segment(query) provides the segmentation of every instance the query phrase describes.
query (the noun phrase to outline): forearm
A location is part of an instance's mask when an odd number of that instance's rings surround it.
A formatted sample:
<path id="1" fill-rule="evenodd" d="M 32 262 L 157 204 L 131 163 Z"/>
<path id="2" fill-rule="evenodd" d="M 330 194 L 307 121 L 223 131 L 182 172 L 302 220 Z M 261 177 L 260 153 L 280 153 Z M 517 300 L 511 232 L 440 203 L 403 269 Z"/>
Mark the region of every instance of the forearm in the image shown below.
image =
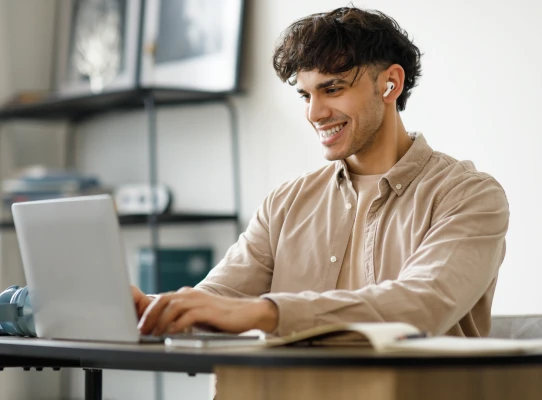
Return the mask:
<path id="1" fill-rule="evenodd" d="M 234 288 L 226 286 L 208 279 L 205 279 L 193 288 L 210 294 L 232 298 L 246 298 L 255 297 L 239 291 Z"/>
<path id="2" fill-rule="evenodd" d="M 279 316 L 276 334 L 283 335 L 321 325 L 360 322 L 403 322 L 411 324 L 422 330 L 437 334 L 445 334 L 476 306 L 480 323 L 485 327 L 485 315 L 489 320 L 492 294 L 488 289 L 494 288 L 498 266 L 483 268 L 471 268 L 467 265 L 465 270 L 472 273 L 451 273 L 432 278 L 421 273 L 408 277 L 395 280 L 389 280 L 354 291 L 334 290 L 321 293 L 313 291 L 305 291 L 298 293 L 271 293 L 260 296 L 274 302 L 278 309 Z M 478 335 L 479 324 L 475 324 L 475 329 L 469 329 L 469 335 Z M 479 334 L 485 335 L 488 328 L 484 328 Z M 461 330 L 456 330 L 455 334 L 461 334 Z"/>
<path id="3" fill-rule="evenodd" d="M 443 333 L 459 320 L 458 310 L 464 308 L 468 309 L 470 305 L 462 305 L 461 300 L 439 295 L 435 291 L 417 284 L 411 285 L 396 281 L 387 281 L 380 285 L 375 285 L 356 291 L 337 290 L 321 293 L 306 291 L 299 293 L 277 293 L 267 294 L 262 297 L 272 301 L 276 304 L 279 316 L 276 333 L 282 335 L 316 326 L 330 324 L 362 322 L 405 322 L 413 325 L 423 330 L 438 334 Z"/>

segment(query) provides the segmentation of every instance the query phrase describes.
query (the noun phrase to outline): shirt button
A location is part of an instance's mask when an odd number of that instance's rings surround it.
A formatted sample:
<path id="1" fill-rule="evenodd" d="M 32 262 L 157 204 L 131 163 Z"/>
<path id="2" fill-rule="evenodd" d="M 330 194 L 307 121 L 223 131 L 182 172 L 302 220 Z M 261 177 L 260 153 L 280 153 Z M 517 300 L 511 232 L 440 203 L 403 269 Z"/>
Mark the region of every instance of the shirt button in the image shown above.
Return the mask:
<path id="1" fill-rule="evenodd" d="M 337 260 L 338 259 L 334 256 L 333 256 L 330 258 L 331 262 L 335 263 Z"/>
<path id="2" fill-rule="evenodd" d="M 352 206 L 351 203 L 347 203 L 346 205 L 346 209 L 351 209 Z"/>
<path id="3" fill-rule="evenodd" d="M 402 186 L 401 184 L 398 184 L 394 187 L 397 187 L 395 188 L 399 190 L 403 187 Z"/>

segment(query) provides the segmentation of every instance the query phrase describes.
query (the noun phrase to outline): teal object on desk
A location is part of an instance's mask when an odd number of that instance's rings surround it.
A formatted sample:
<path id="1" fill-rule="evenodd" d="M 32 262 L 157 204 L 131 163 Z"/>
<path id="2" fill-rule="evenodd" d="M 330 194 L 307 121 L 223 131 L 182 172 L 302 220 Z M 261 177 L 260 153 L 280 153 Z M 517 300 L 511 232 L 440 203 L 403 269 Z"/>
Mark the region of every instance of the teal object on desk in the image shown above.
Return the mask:
<path id="1" fill-rule="evenodd" d="M 141 290 L 146 293 L 158 293 L 170 291 L 175 291 L 184 286 L 194 286 L 206 277 L 213 265 L 213 253 L 211 248 L 164 248 L 156 250 L 156 254 L 151 248 L 142 248 L 139 254 L 139 285 Z M 157 287 L 155 280 L 157 267 L 159 278 L 159 287 Z"/>

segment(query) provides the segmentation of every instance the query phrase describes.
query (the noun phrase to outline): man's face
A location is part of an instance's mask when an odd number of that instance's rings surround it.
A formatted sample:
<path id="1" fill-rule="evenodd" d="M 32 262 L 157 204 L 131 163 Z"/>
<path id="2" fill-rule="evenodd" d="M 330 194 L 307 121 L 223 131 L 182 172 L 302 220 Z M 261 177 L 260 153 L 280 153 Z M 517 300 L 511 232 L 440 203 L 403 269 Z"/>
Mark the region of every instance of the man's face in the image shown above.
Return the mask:
<path id="1" fill-rule="evenodd" d="M 324 149 L 324 157 L 329 160 L 345 159 L 353 154 L 362 155 L 370 149 L 382 125 L 384 116 L 384 103 L 372 76 L 370 69 L 362 68 L 354 81 L 356 70 L 335 75 L 323 74 L 316 70 L 306 71 L 300 71 L 297 75 L 297 89 L 306 103 L 306 117 L 314 128 Z"/>

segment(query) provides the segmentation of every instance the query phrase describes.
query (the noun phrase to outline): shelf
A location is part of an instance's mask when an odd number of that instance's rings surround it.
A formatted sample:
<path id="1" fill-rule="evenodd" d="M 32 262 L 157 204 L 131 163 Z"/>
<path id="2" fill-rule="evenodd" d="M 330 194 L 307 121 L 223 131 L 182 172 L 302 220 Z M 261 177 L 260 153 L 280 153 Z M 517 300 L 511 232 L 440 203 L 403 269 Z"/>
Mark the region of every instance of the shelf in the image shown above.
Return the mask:
<path id="1" fill-rule="evenodd" d="M 164 214 L 157 216 L 157 221 L 159 225 L 165 225 L 184 224 L 208 222 L 214 222 L 229 221 L 238 222 L 238 214 Z M 119 217 L 119 223 L 123 226 L 129 226 L 148 225 L 150 216 L 144 215 L 126 215 Z M 12 221 L 2 221 L 0 224 L 0 230 L 14 229 L 14 225 Z"/>
<path id="2" fill-rule="evenodd" d="M 163 225 L 168 224 L 168 225 L 188 223 L 213 222 L 226 221 L 237 221 L 238 217 L 237 214 L 165 214 L 157 216 L 158 224 Z M 145 225 L 149 223 L 149 216 L 145 215 L 128 215 L 119 217 L 120 224 L 124 226 Z"/>
<path id="3" fill-rule="evenodd" d="M 39 119 L 54 120 L 67 119 L 79 121 L 96 114 L 112 110 L 134 109 L 143 108 L 145 97 L 152 96 L 156 104 L 195 104 L 204 102 L 223 101 L 230 95 L 235 94 L 231 92 L 223 93 L 215 93 L 191 91 L 163 88 L 136 88 L 136 89 L 108 92 L 66 98 L 52 95 L 35 102 L 6 105 L 0 108 L 0 121 L 20 119 Z"/>

